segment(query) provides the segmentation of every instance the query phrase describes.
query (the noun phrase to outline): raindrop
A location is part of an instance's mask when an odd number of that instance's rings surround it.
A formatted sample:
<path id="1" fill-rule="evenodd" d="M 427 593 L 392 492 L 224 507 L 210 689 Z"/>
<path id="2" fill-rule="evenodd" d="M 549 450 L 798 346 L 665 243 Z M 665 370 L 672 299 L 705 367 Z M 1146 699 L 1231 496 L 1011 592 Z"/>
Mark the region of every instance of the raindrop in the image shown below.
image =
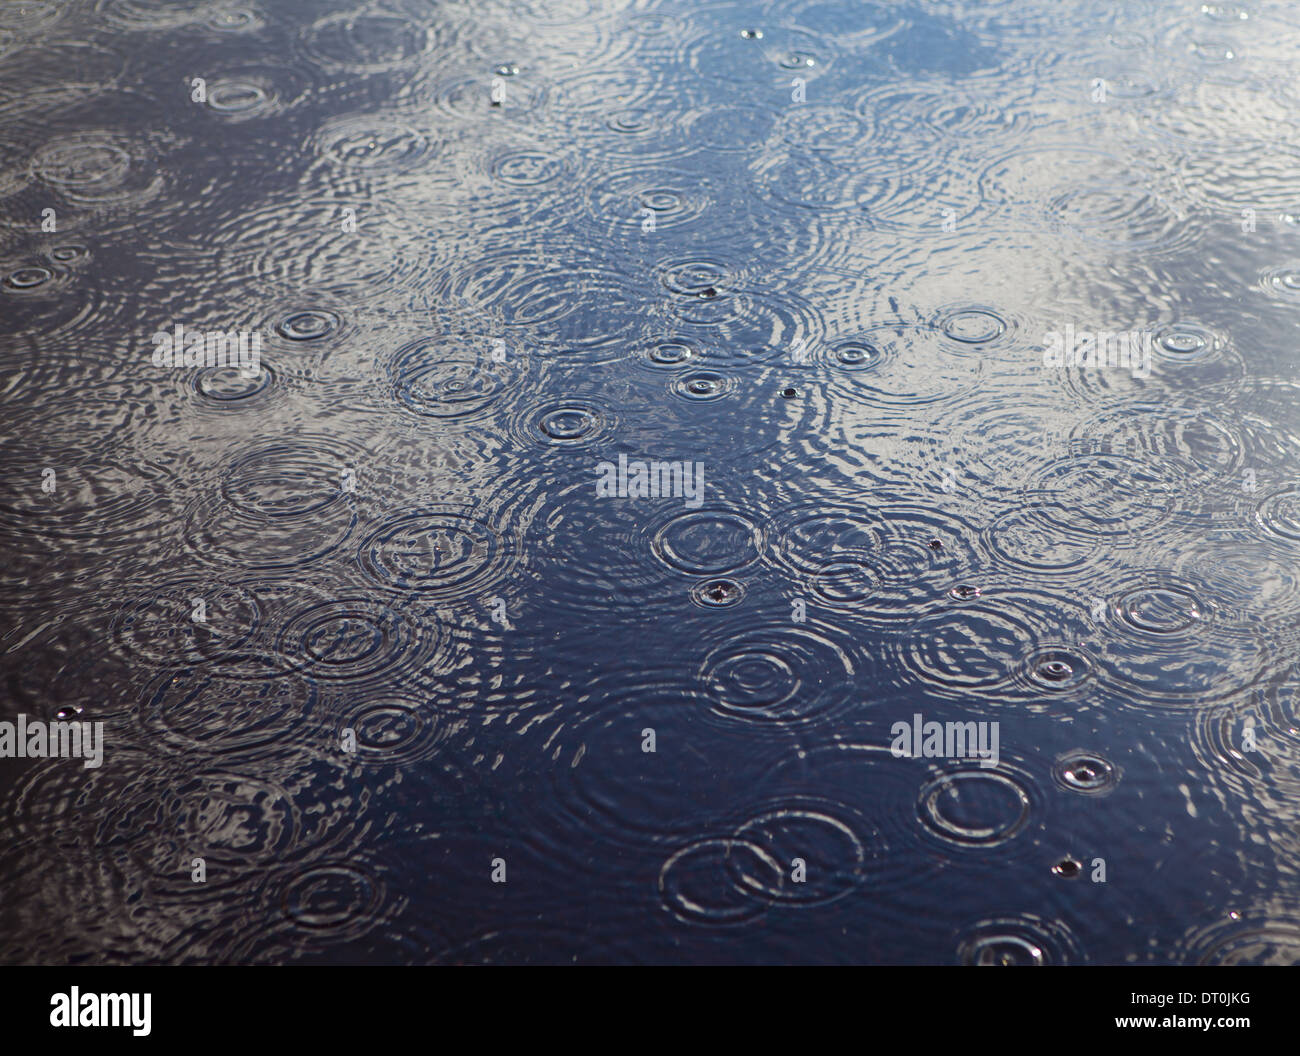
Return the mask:
<path id="1" fill-rule="evenodd" d="M 1031 800 L 1028 792 L 1018 781 L 1004 774 L 981 771 L 960 771 L 938 776 L 922 787 L 918 804 L 919 818 L 928 830 L 948 843 L 964 846 L 990 846 L 1009 840 L 1022 830 L 1030 816 Z"/>
<path id="2" fill-rule="evenodd" d="M 3 280 L 5 286 L 15 290 L 23 291 L 38 288 L 53 279 L 53 274 L 50 270 L 43 267 L 33 265 L 20 267 L 9 273 Z"/>
<path id="3" fill-rule="evenodd" d="M 272 96 L 264 87 L 250 81 L 230 81 L 213 85 L 208 94 L 208 104 L 210 108 L 221 113 L 235 114 L 248 113 L 264 108 L 269 108 L 272 102 Z"/>
<path id="4" fill-rule="evenodd" d="M 1052 874 L 1067 878 L 1073 878 L 1079 875 L 1081 868 L 1081 864 L 1076 860 L 1067 856 L 1052 866 Z"/>
<path id="5" fill-rule="evenodd" d="M 1185 361 L 1200 360 L 1212 357 L 1223 348 L 1223 342 L 1209 329 L 1194 323 L 1178 323 L 1161 328 L 1155 335 L 1156 352 L 1165 359 L 1173 361 Z"/>
<path id="6" fill-rule="evenodd" d="M 1125 594 L 1120 601 L 1121 618 L 1127 625 L 1152 634 L 1177 634 L 1198 624 L 1203 618 L 1202 607 L 1196 596 L 1189 591 L 1178 587 L 1153 587 L 1135 589 Z"/>
<path id="7" fill-rule="evenodd" d="M 967 344 L 982 344 L 993 340 L 1007 331 L 1007 324 L 998 314 L 989 309 L 971 308 L 955 312 L 942 323 L 943 334 L 952 339 Z"/>
<path id="8" fill-rule="evenodd" d="M 1068 678 L 1073 670 L 1066 661 L 1057 659 L 1043 661 L 1038 668 L 1039 675 L 1050 681 L 1062 681 Z"/>
<path id="9" fill-rule="evenodd" d="M 1291 263 L 1282 266 L 1266 270 L 1262 277 L 1266 288 L 1290 298 L 1300 295 L 1300 265 Z"/>
<path id="10" fill-rule="evenodd" d="M 1058 783 L 1066 789 L 1087 794 L 1096 794 L 1110 791 L 1118 781 L 1118 773 L 1115 767 L 1105 759 L 1093 753 L 1078 750 L 1067 753 L 1057 760 L 1054 772 Z"/>
<path id="11" fill-rule="evenodd" d="M 692 590 L 692 595 L 698 603 L 707 607 L 725 607 L 737 604 L 743 595 L 743 589 L 740 584 L 732 580 L 721 579 L 709 581 L 698 586 Z"/>
<path id="12" fill-rule="evenodd" d="M 341 320 L 333 313 L 325 310 L 309 309 L 292 313 L 275 326 L 277 331 L 281 336 L 294 341 L 306 341 L 315 340 L 325 336 L 337 329 Z"/>
<path id="13" fill-rule="evenodd" d="M 232 9 L 216 12 L 208 18 L 208 25 L 215 29 L 227 31 L 235 31 L 250 27 L 256 24 L 256 15 L 251 11 L 239 9 Z"/>
<path id="14" fill-rule="evenodd" d="M 248 376 L 240 368 L 233 366 L 206 368 L 197 373 L 194 380 L 194 386 L 199 395 L 207 399 L 221 403 L 246 399 L 263 391 L 269 387 L 273 374 L 264 363 L 257 375 Z"/>
<path id="15" fill-rule="evenodd" d="M 595 412 L 585 407 L 571 406 L 562 406 L 549 411 L 542 416 L 539 423 L 540 430 L 545 436 L 557 441 L 566 443 L 578 441 L 593 433 L 600 426 L 600 418 Z"/>
<path id="16" fill-rule="evenodd" d="M 980 966 L 1042 966 L 1045 962 L 1042 949 L 1030 941 L 1016 936 L 991 936 L 981 939 L 973 945 L 968 963 Z"/>
<path id="17" fill-rule="evenodd" d="M 1026 661 L 1022 670 L 1032 685 L 1038 688 L 1053 691 L 1068 690 L 1089 679 L 1094 666 L 1086 654 L 1076 649 L 1040 648 L 1033 651 Z"/>
<path id="18" fill-rule="evenodd" d="M 654 346 L 648 353 L 648 359 L 657 364 L 667 366 L 676 366 L 688 362 L 694 355 L 692 349 L 688 346 L 679 342 L 664 342 Z"/>
<path id="19" fill-rule="evenodd" d="M 675 391 L 689 399 L 706 401 L 718 399 L 726 395 L 729 389 L 728 381 L 724 376 L 714 373 L 699 373 L 678 380 L 673 386 Z"/>
<path id="20" fill-rule="evenodd" d="M 63 245 L 51 250 L 50 257 L 58 263 L 69 263 L 85 257 L 88 253 L 86 247 L 78 245 Z"/>
<path id="21" fill-rule="evenodd" d="M 875 348 L 869 345 L 850 342 L 839 346 L 834 351 L 834 358 L 840 365 L 848 367 L 855 367 L 873 364 L 880 354 Z"/>

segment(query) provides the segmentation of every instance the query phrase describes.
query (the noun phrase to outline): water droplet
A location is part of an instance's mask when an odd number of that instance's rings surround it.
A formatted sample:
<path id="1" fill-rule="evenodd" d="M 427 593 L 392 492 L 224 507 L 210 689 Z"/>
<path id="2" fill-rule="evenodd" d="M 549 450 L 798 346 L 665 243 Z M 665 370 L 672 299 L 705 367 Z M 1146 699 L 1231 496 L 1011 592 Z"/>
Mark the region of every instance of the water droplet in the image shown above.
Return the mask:
<path id="1" fill-rule="evenodd" d="M 630 109 L 613 113 L 608 116 L 605 123 L 607 127 L 616 132 L 628 134 L 641 134 L 649 132 L 658 127 L 660 122 L 659 116 L 652 111 L 641 109 Z"/>
<path id="2" fill-rule="evenodd" d="M 681 203 L 681 197 L 672 191 L 660 190 L 644 192 L 640 197 L 640 201 L 643 206 L 657 212 L 667 212 L 679 207 Z"/>
<path id="3" fill-rule="evenodd" d="M 976 586 L 966 585 L 959 585 L 953 587 L 949 592 L 949 596 L 956 600 L 968 600 L 979 598 L 982 592 L 980 588 Z"/>
<path id="4" fill-rule="evenodd" d="M 267 389 L 271 383 L 273 374 L 263 362 L 257 375 L 247 376 L 239 367 L 233 366 L 204 368 L 195 375 L 194 386 L 199 394 L 209 400 L 223 403 L 247 399 Z"/>
<path id="5" fill-rule="evenodd" d="M 1292 541 L 1300 541 L 1300 491 L 1292 490 L 1271 495 L 1262 502 L 1256 512 L 1256 520 L 1259 525 L 1270 533 Z"/>
<path id="6" fill-rule="evenodd" d="M 426 512 L 400 516 L 380 528 L 362 546 L 361 566 L 369 576 L 381 584 L 421 593 L 430 592 L 448 596 L 484 590 L 499 574 L 508 556 L 506 543 L 495 529 L 478 519 L 472 511 L 446 505 Z"/>
<path id="7" fill-rule="evenodd" d="M 229 114 L 246 114 L 262 109 L 269 109 L 273 102 L 273 94 L 261 85 L 250 81 L 233 80 L 212 85 L 208 91 L 207 100 L 208 106 L 217 112 Z"/>
<path id="8" fill-rule="evenodd" d="M 958 953 L 962 964 L 973 966 L 1039 966 L 1070 962 L 1079 956 L 1078 944 L 1063 923 L 1057 921 L 1047 922 L 1032 914 L 987 921 L 959 944 Z"/>
<path id="9" fill-rule="evenodd" d="M 351 864 L 312 865 L 294 877 L 283 896 L 283 913 L 298 928 L 340 935 L 364 934 L 380 911 L 384 898 L 383 887 L 363 871 Z"/>
<path id="10" fill-rule="evenodd" d="M 698 373 L 678 380 L 672 385 L 675 391 L 689 399 L 705 401 L 720 399 L 729 391 L 728 379 L 721 374 L 711 373 Z"/>
<path id="11" fill-rule="evenodd" d="M 1054 773 L 1059 784 L 1068 790 L 1088 794 L 1098 794 L 1110 791 L 1118 781 L 1118 773 L 1115 767 L 1099 755 L 1081 750 L 1074 750 L 1060 757 L 1055 764 Z"/>
<path id="12" fill-rule="evenodd" d="M 1051 647 L 1036 649 L 1030 653 L 1022 668 L 1022 672 L 1033 686 L 1055 692 L 1071 689 L 1090 678 L 1093 668 L 1092 662 L 1086 654 L 1075 648 L 1070 649 Z"/>
<path id="13" fill-rule="evenodd" d="M 697 602 L 707 607 L 725 607 L 737 604 L 743 595 L 743 589 L 740 584 L 732 580 L 720 579 L 709 581 L 699 585 L 692 590 L 692 595 Z"/>
<path id="14" fill-rule="evenodd" d="M 583 407 L 565 406 L 549 411 L 541 418 L 540 429 L 547 436 L 560 442 L 571 442 L 579 440 L 591 434 L 599 425 L 599 417 L 591 410 Z"/>
<path id="15" fill-rule="evenodd" d="M 1051 681 L 1061 681 L 1066 679 L 1071 675 L 1073 670 L 1067 662 L 1057 659 L 1043 661 L 1037 669 L 1041 676 Z"/>
<path id="16" fill-rule="evenodd" d="M 694 357 L 694 351 L 688 346 L 679 342 L 663 342 L 651 348 L 647 357 L 653 362 L 660 365 L 673 366 L 684 364 Z"/>
<path id="17" fill-rule="evenodd" d="M 505 155 L 495 162 L 492 169 L 493 175 L 506 183 L 517 186 L 536 186 L 558 178 L 565 170 L 565 163 L 562 159 L 541 151 L 524 150 Z"/>
<path id="18" fill-rule="evenodd" d="M 1030 815 L 1031 801 L 1029 794 L 1019 782 L 1004 774 L 986 771 L 965 770 L 936 776 L 921 789 L 917 812 L 926 829 L 948 843 L 966 846 L 990 846 L 1010 839 L 1021 831 Z"/>
<path id="19" fill-rule="evenodd" d="M 836 347 L 834 351 L 834 358 L 840 365 L 848 367 L 856 367 L 874 364 L 879 356 L 879 352 L 871 345 L 850 342 Z"/>
<path id="20" fill-rule="evenodd" d="M 255 24 L 257 18 L 253 12 L 240 9 L 231 9 L 217 12 L 210 16 L 208 20 L 208 25 L 218 30 L 231 31 L 243 29 Z"/>
<path id="21" fill-rule="evenodd" d="M 1120 601 L 1121 620 L 1130 626 L 1149 633 L 1166 635 L 1178 633 L 1198 624 L 1202 618 L 1201 606 L 1196 596 L 1189 591 L 1175 587 L 1138 588 L 1125 594 Z"/>
<path id="22" fill-rule="evenodd" d="M 676 515 L 657 531 L 652 543 L 652 550 L 659 559 L 672 568 L 695 575 L 718 576 L 732 573 L 758 560 L 764 545 L 764 534 L 750 519 L 741 513 L 724 510 L 701 510 Z"/>
<path id="23" fill-rule="evenodd" d="M 1175 361 L 1200 360 L 1210 358 L 1222 350 L 1224 343 L 1214 332 L 1207 328 L 1194 323 L 1179 323 L 1162 327 L 1154 337 L 1155 351 L 1165 359 Z"/>
<path id="24" fill-rule="evenodd" d="M 990 936 L 979 940 L 972 948 L 971 958 L 967 963 L 982 966 L 1042 966 L 1045 962 L 1042 949 L 1030 941 L 1016 936 Z"/>
<path id="25" fill-rule="evenodd" d="M 1067 856 L 1052 866 L 1052 871 L 1054 875 L 1069 878 L 1077 877 L 1081 870 L 1081 865 L 1077 860 Z"/>
<path id="26" fill-rule="evenodd" d="M 1194 352 L 1200 348 L 1204 342 L 1198 335 L 1177 331 L 1162 337 L 1162 344 L 1167 350 L 1182 354 L 1186 354 Z"/>
<path id="27" fill-rule="evenodd" d="M 986 343 L 995 339 L 1005 333 L 1007 326 L 1006 322 L 992 310 L 983 308 L 970 308 L 957 311 L 945 319 L 942 325 L 943 332 L 947 337 L 965 344 L 975 344 Z"/>
<path id="28" fill-rule="evenodd" d="M 1202 4 L 1200 12 L 1209 19 L 1221 22 L 1244 21 L 1249 19 L 1249 12 L 1236 4 Z"/>
<path id="29" fill-rule="evenodd" d="M 310 309 L 291 313 L 276 326 L 277 332 L 287 339 L 297 341 L 307 341 L 319 339 L 334 331 L 340 324 L 340 319 L 333 313 L 325 310 Z"/>
<path id="30" fill-rule="evenodd" d="M 88 249 L 80 245 L 63 245 L 50 250 L 50 257 L 58 263 L 69 263 L 83 258 L 88 255 Z"/>
<path id="31" fill-rule="evenodd" d="M 383 172 L 403 171 L 421 164 L 435 146 L 426 135 L 410 125 L 391 119 L 384 121 L 370 114 L 351 114 L 332 119 L 324 123 L 313 138 L 316 151 L 329 162 L 366 171 Z"/>
<path id="32" fill-rule="evenodd" d="M 1283 295 L 1289 299 L 1300 293 L 1300 264 L 1292 262 L 1288 264 L 1266 270 L 1262 276 L 1267 289 Z"/>
<path id="33" fill-rule="evenodd" d="M 20 267 L 9 273 L 3 280 L 5 286 L 15 290 L 23 291 L 38 288 L 53 279 L 53 273 L 48 269 L 34 265 Z"/>

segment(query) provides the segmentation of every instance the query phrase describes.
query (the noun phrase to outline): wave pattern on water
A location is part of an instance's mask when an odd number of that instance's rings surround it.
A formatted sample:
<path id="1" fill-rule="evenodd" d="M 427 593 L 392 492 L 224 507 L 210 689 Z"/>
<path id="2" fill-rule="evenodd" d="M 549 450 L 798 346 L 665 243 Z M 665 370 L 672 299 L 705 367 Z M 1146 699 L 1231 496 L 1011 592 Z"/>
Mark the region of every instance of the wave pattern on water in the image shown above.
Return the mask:
<path id="1" fill-rule="evenodd" d="M 1300 407 L 1292 346 L 1300 288 L 1294 56 L 1300 19 L 1283 4 L 913 3 L 492 0 L 481 4 L 29 0 L 0 12 L 0 550 L 0 720 L 104 722 L 104 762 L 0 758 L 0 960 L 7 962 L 525 962 L 861 960 L 997 965 L 1096 962 L 1293 963 L 1300 955 L 1295 791 L 1300 790 Z M 1118 910 L 1095 913 L 1098 859 L 1129 879 Z M 255 338 L 259 361 L 204 358 L 242 335 Z M 155 355 L 178 332 L 177 363 Z"/>

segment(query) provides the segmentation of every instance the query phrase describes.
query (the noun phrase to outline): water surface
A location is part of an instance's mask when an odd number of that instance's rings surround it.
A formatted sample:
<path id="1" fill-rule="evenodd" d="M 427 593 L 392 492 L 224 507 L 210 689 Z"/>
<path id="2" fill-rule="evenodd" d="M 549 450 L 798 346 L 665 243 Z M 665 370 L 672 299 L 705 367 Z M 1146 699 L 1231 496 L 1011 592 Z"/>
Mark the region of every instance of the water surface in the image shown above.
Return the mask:
<path id="1" fill-rule="evenodd" d="M 0 7 L 0 666 L 3 720 L 104 722 L 104 761 L 0 758 L 0 959 L 52 963 L 500 962 L 1289 963 L 1298 959 L 1300 418 L 1294 347 L 1300 293 L 1298 17 L 1290 3 L 669 3 L 592 0 L 367 3 L 32 2 Z M 998 759 L 896 756 L 894 726 L 919 721 L 997 723 Z M 156 365 L 154 333 L 256 331 L 262 368 Z M 621 459 L 698 467 L 699 495 L 602 495 L 601 466 Z M 1110 363 L 1045 363 L 1099 332 Z"/>

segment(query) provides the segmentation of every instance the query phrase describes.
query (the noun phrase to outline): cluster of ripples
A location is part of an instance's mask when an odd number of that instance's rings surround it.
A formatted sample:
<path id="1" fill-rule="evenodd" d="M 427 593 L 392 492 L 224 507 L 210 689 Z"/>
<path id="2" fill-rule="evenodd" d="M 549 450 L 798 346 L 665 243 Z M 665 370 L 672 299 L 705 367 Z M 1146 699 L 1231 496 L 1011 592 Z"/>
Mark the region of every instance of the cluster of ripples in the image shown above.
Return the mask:
<path id="1" fill-rule="evenodd" d="M 0 15 L 0 401 L 7 421 L 0 495 L 2 716 L 105 722 L 105 765 L 0 758 L 0 959 L 9 962 L 470 962 L 751 961 L 1264 963 L 1300 959 L 1296 792 L 1300 787 L 1300 387 L 1288 341 L 1300 301 L 1293 61 L 1300 21 L 1284 4 L 740 2 L 243 3 L 239 0 L 86 0 L 8 5 Z M 262 369 L 155 367 L 150 336 L 175 327 L 260 333 Z M 923 720 L 999 723 L 999 762 L 895 756 L 893 725 Z M 701 500 L 599 496 L 597 466 L 624 457 L 700 464 Z M 1150 369 L 1044 366 L 1047 334 L 1067 329 L 1144 333 Z"/>

